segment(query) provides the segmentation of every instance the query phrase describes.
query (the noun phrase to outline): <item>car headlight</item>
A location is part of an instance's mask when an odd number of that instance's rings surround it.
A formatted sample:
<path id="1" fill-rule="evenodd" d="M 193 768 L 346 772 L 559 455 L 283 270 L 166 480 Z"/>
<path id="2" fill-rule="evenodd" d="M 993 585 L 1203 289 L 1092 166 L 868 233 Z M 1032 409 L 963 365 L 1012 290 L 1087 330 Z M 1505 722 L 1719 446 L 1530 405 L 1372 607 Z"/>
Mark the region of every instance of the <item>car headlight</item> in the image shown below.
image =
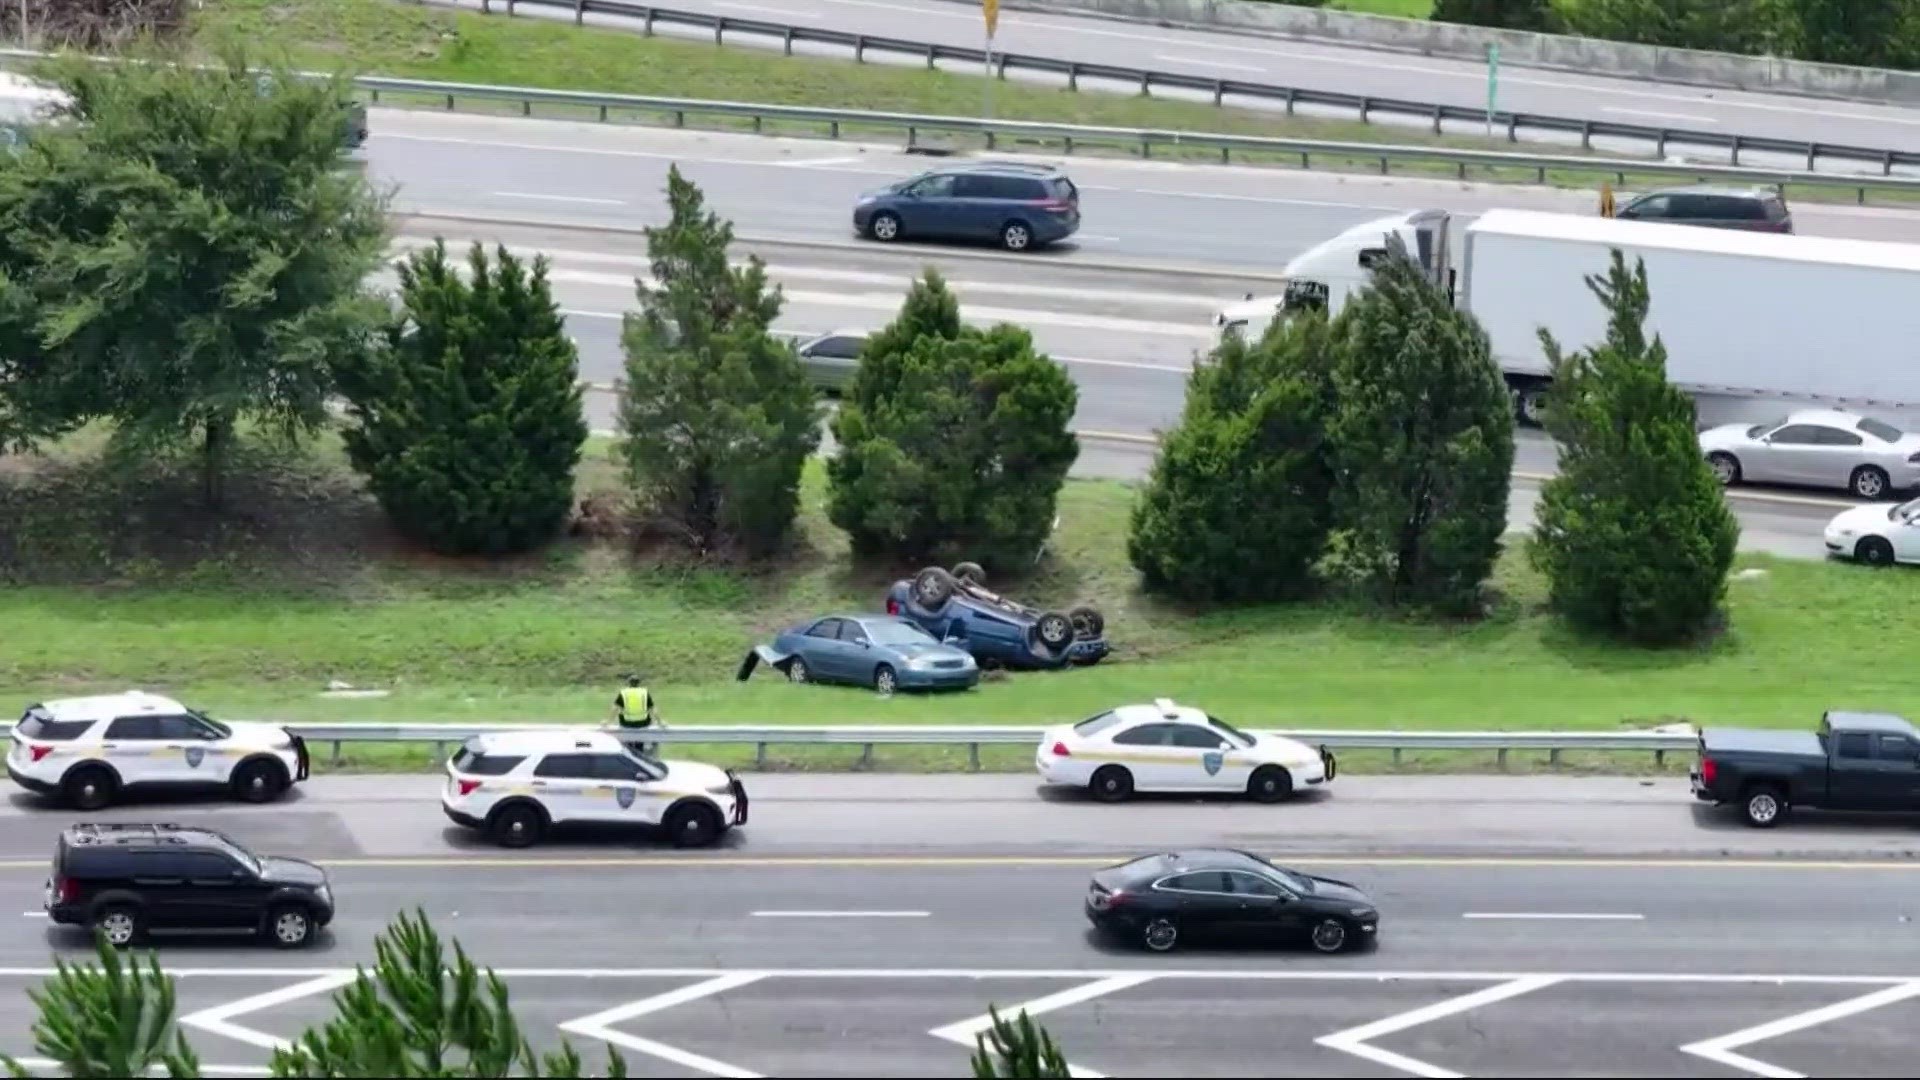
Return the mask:
<path id="1" fill-rule="evenodd" d="M 1830 531 L 1839 536 L 1848 537 L 1855 535 L 1855 530 L 1844 527 L 1833 527 Z"/>
<path id="2" fill-rule="evenodd" d="M 1356 907 L 1348 909 L 1350 917 L 1360 920 L 1373 920 L 1377 918 L 1377 911 L 1369 907 Z"/>
<path id="3" fill-rule="evenodd" d="M 856 205 L 861 206 L 870 205 L 876 201 L 876 198 L 872 196 L 862 196 L 857 201 Z"/>
<path id="4" fill-rule="evenodd" d="M 933 668 L 935 662 L 933 658 L 925 657 L 914 657 L 909 659 L 908 664 L 909 667 L 917 670 L 925 670 Z"/>
<path id="5" fill-rule="evenodd" d="M 724 796 L 730 796 L 734 793 L 731 784 L 718 784 L 708 786 L 705 790 L 709 795 Z"/>

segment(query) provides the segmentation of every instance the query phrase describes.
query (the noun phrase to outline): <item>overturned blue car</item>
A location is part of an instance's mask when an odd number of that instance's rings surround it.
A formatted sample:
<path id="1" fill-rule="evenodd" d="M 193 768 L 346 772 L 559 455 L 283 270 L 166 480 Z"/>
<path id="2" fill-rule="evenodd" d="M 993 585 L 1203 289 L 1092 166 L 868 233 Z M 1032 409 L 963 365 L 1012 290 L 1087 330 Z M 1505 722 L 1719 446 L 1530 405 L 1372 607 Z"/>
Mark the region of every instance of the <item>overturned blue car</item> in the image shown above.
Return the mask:
<path id="1" fill-rule="evenodd" d="M 895 581 L 885 600 L 888 614 L 912 621 L 943 642 L 966 649 L 981 666 L 1032 670 L 1092 665 L 1112 652 L 1104 636 L 1104 618 L 1096 608 L 1081 605 L 1064 612 L 1034 609 L 986 589 L 983 569 L 975 563 L 962 562 L 949 571 L 935 566 L 923 569 L 912 578 Z"/>

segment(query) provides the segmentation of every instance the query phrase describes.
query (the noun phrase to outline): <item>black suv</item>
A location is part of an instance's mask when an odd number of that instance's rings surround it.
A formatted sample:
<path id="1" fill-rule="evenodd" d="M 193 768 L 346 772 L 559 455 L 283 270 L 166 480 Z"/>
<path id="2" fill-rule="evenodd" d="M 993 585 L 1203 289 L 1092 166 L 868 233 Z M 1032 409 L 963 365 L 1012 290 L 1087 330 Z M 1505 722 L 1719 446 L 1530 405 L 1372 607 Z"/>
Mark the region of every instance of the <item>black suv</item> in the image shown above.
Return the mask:
<path id="1" fill-rule="evenodd" d="M 1793 233 L 1792 218 L 1783 196 L 1772 188 L 1719 187 L 1704 185 L 1648 192 L 1633 199 L 1615 214 L 1621 219 L 1767 232 Z"/>
<path id="2" fill-rule="evenodd" d="M 52 877 L 46 885 L 45 909 L 53 923 L 95 927 L 117 948 L 139 942 L 149 930 L 251 930 L 281 949 L 310 945 L 318 928 L 326 926 L 334 917 L 334 902 L 325 870 L 306 861 L 253 854 L 220 832 L 170 824 L 83 824 L 69 826 L 57 840 Z"/>

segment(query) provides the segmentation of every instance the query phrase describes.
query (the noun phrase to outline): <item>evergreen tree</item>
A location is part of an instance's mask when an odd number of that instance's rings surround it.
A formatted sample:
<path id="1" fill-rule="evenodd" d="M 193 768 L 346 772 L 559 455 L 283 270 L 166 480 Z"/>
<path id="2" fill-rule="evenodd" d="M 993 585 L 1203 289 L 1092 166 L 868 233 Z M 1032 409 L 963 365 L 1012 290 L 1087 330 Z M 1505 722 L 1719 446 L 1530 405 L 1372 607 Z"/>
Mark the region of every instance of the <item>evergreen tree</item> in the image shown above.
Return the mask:
<path id="1" fill-rule="evenodd" d="M 221 503 L 225 462 L 239 420 L 250 416 L 292 433 L 323 423 L 335 364 L 367 349 L 385 312 L 363 282 L 378 267 L 385 242 L 384 207 L 358 170 L 343 168 L 345 115 L 351 87 L 345 79 L 311 80 L 278 68 L 260 77 L 236 50 L 210 68 L 168 63 L 101 64 L 78 56 L 48 63 L 40 75 L 70 99 L 61 122 L 44 126 L 0 171 L 0 347 L 8 352 L 6 404 L 0 406 L 0 438 L 60 430 L 91 419 L 112 419 L 124 444 L 138 446 L 197 441 L 202 455 L 205 502 Z"/>
<path id="2" fill-rule="evenodd" d="M 668 180 L 669 224 L 647 230 L 653 283 L 636 283 L 641 312 L 627 314 L 622 332 L 627 374 L 620 405 L 621 452 L 629 481 L 642 503 L 700 553 L 769 553 L 789 534 L 798 510 L 800 481 L 805 462 L 819 444 L 820 407 L 793 347 L 769 335 L 783 302 L 757 257 L 738 269 L 727 262 L 733 227 L 706 209 L 701 191 L 672 167 Z"/>
<path id="3" fill-rule="evenodd" d="M 1035 350 L 1027 330 L 1003 324 L 984 331 L 959 324 L 958 305 L 938 275 L 929 270 L 911 289 L 895 322 L 867 342 L 855 380 L 832 425 L 840 451 L 829 464 L 830 520 L 849 533 L 856 556 L 924 560 L 948 553 L 992 567 L 1029 564 L 1050 533 L 1060 490 L 1079 448 L 1069 426 L 1077 405 L 1077 389 L 1063 368 Z"/>
<path id="4" fill-rule="evenodd" d="M 1389 602 L 1418 604 L 1457 614 L 1478 610 L 1482 585 L 1497 561 L 1506 524 L 1514 449 L 1511 401 L 1482 327 L 1427 279 L 1396 238 L 1374 271 L 1372 283 L 1339 314 L 1333 326 L 1336 409 L 1331 429 L 1340 480 L 1336 498 L 1336 518 L 1344 533 L 1347 560 L 1360 579 Z"/>
<path id="5" fill-rule="evenodd" d="M 174 980 L 162 973 L 156 958 L 148 956 L 144 963 L 122 957 L 100 933 L 95 935 L 96 966 L 55 959 L 55 974 L 27 995 L 39 1014 L 31 1032 L 35 1054 L 58 1065 L 64 1076 L 89 1080 L 161 1075 L 177 1078 L 199 1077 L 201 1070 L 197 1056 L 173 1025 L 175 1001 Z M 11 1057 L 2 1060 L 12 1077 L 33 1075 Z"/>
<path id="6" fill-rule="evenodd" d="M 1553 0 L 1435 0 L 1430 18 L 1434 21 L 1537 32 L 1549 31 L 1555 27 Z"/>
<path id="7" fill-rule="evenodd" d="M 990 1006 L 991 1027 L 976 1036 L 976 1050 L 972 1058 L 973 1076 L 978 1080 L 1018 1080 L 1072 1077 L 1074 1073 L 1050 1034 L 1022 1010 L 1014 1021 L 1003 1017 Z"/>
<path id="8" fill-rule="evenodd" d="M 355 423 L 344 433 L 348 455 L 400 532 L 442 553 L 496 555 L 523 552 L 556 535 L 572 505 L 574 474 L 588 431 L 582 411 L 576 350 L 548 285 L 544 257 L 528 267 L 501 247 L 492 263 L 478 242 L 469 251 L 469 283 L 447 259 L 444 241 L 434 247 L 414 254 L 399 266 L 401 313 L 388 330 L 386 345 L 362 364 L 342 368 L 341 383 Z"/>
<path id="9" fill-rule="evenodd" d="M 1299 596 L 1312 586 L 1314 567 L 1324 550 L 1331 524 L 1333 469 L 1327 427 L 1333 408 L 1331 358 L 1325 317 L 1316 310 L 1277 320 L 1258 343 L 1231 336 L 1190 374 L 1182 421 L 1163 441 L 1145 489 L 1132 514 L 1128 554 L 1149 588 L 1189 599 L 1260 600 Z"/>
<path id="10" fill-rule="evenodd" d="M 1688 642 L 1710 626 L 1718 613 L 1740 532 L 1709 464 L 1700 456 L 1692 399 L 1667 381 L 1664 345 L 1643 331 L 1649 299 L 1644 263 L 1630 270 L 1617 250 L 1606 278 L 1590 277 L 1587 284 L 1609 311 L 1607 338 L 1589 350 L 1567 355 L 1543 329 L 1540 335 L 1554 366 L 1554 392 L 1547 422 L 1560 447 L 1560 471 L 1543 485 L 1530 559 L 1548 579 L 1551 605 L 1574 625 L 1651 646 Z"/>

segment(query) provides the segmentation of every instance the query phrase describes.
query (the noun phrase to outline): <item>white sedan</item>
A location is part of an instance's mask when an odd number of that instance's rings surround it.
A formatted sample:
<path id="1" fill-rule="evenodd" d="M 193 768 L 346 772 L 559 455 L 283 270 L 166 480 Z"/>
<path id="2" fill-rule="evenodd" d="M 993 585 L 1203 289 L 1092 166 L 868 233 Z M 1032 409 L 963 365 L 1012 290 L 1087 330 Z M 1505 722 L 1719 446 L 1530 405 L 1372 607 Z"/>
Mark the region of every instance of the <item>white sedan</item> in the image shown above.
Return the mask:
<path id="1" fill-rule="evenodd" d="M 1101 801 L 1118 802 L 1140 792 L 1243 792 L 1261 802 L 1280 802 L 1301 788 L 1322 785 L 1332 780 L 1337 767 L 1330 751 L 1277 735 L 1249 735 L 1202 711 L 1161 698 L 1150 705 L 1124 705 L 1074 724 L 1047 730 L 1038 748 L 1035 765 L 1048 784 L 1086 787 Z"/>
<path id="2" fill-rule="evenodd" d="M 1920 563 L 1920 498 L 1901 503 L 1877 503 L 1854 507 L 1842 512 L 1832 519 L 1825 530 L 1825 545 L 1830 554 L 1874 565 L 1888 565 L 1894 563 Z"/>

